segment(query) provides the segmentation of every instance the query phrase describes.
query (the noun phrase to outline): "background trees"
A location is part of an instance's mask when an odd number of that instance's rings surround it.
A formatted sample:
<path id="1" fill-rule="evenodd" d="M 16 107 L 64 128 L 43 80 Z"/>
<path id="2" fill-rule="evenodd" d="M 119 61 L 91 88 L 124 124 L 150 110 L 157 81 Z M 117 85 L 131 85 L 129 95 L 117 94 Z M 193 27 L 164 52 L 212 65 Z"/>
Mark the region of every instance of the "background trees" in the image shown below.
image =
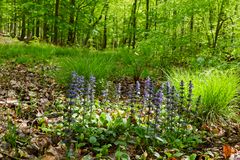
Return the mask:
<path id="1" fill-rule="evenodd" d="M 199 54 L 207 52 L 213 54 L 230 54 L 238 50 L 240 42 L 239 38 L 240 34 L 239 8 L 240 2 L 237 0 L 204 0 L 200 1 L 196 0 L 148 0 L 144 1 L 134 0 L 54 0 L 56 1 L 47 0 L 43 1 L 39 0 L 0 0 L 0 31 L 13 37 L 17 37 L 21 40 L 27 40 L 34 38 L 59 45 L 76 45 L 84 47 L 89 47 L 97 49 L 114 48 L 120 47 L 139 48 L 141 52 L 145 52 L 147 47 L 148 52 L 156 52 L 164 54 L 164 56 L 179 55 Z"/>

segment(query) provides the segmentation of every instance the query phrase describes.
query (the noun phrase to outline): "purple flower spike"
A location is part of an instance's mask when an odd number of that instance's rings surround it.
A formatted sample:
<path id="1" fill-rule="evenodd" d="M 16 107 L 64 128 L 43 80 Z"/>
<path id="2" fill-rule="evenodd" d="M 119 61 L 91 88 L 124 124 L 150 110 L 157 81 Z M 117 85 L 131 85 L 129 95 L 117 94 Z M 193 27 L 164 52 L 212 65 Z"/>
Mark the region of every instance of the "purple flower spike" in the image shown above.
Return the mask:
<path id="1" fill-rule="evenodd" d="M 163 101 L 163 94 L 162 90 L 159 90 L 156 94 L 154 98 L 154 104 L 157 106 L 161 105 Z"/>
<path id="2" fill-rule="evenodd" d="M 121 97 L 121 83 L 118 83 L 116 87 L 116 98 L 119 100 Z"/>
<path id="3" fill-rule="evenodd" d="M 171 87 L 170 82 L 167 82 L 166 85 L 167 95 L 170 95 L 171 93 Z"/>
<path id="4" fill-rule="evenodd" d="M 148 101 L 150 96 L 151 80 L 149 77 L 145 80 L 144 93 L 144 101 Z"/>
<path id="5" fill-rule="evenodd" d="M 94 102 L 95 94 L 96 80 L 96 78 L 95 77 L 91 75 L 89 80 L 90 82 L 89 83 L 90 87 L 89 85 L 90 90 L 88 91 L 90 91 L 89 94 L 90 98 L 90 102 L 93 103 Z"/>
<path id="6" fill-rule="evenodd" d="M 136 95 L 139 96 L 140 96 L 140 85 L 139 81 L 136 81 Z"/>

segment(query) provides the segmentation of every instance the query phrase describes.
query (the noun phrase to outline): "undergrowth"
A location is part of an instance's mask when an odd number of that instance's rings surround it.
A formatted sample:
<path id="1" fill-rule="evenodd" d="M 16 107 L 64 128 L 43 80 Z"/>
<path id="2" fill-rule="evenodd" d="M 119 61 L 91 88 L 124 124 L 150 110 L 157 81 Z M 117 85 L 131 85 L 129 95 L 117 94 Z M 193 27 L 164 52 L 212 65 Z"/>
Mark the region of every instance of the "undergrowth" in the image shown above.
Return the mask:
<path id="1" fill-rule="evenodd" d="M 201 117 L 203 121 L 212 122 L 223 122 L 227 120 L 231 119 L 239 121 L 238 112 L 239 114 L 239 109 L 235 101 L 235 104 L 234 101 L 238 96 L 237 93 L 239 89 L 239 77 L 235 71 L 228 70 L 230 71 L 209 70 L 201 72 L 194 72 L 179 70 L 174 70 L 169 74 L 168 79 L 174 84 L 178 84 L 182 80 L 187 81 L 192 80 L 194 84 L 194 88 L 193 95 L 201 95 L 201 101 L 199 110 Z"/>

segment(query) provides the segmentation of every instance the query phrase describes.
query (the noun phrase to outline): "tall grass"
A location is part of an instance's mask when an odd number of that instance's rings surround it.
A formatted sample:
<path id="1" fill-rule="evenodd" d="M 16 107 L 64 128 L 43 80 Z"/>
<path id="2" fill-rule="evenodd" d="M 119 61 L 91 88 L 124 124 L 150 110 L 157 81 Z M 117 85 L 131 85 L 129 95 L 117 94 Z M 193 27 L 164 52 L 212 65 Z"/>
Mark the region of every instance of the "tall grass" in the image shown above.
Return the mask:
<path id="1" fill-rule="evenodd" d="M 0 45 L 0 59 L 7 60 L 15 60 L 17 63 L 18 59 L 28 59 L 26 63 L 40 61 L 46 61 L 50 59 L 54 56 L 55 56 L 55 51 L 57 47 L 52 47 L 54 46 L 44 44 L 40 45 L 35 44 L 31 45 L 24 44 L 20 43 L 21 44 L 14 44 L 4 45 Z"/>
<path id="2" fill-rule="evenodd" d="M 36 42 L 32 42 L 29 44 L 22 43 L 4 44 L 0 44 L 0 63 L 4 63 L 6 61 L 12 61 L 17 63 L 26 64 L 30 64 L 34 65 L 37 63 L 50 63 L 59 66 L 59 70 L 54 73 L 55 76 L 58 81 L 66 84 L 69 79 L 71 72 L 76 71 L 79 75 L 83 75 L 87 77 L 92 74 L 96 76 L 99 79 L 116 79 L 120 77 L 130 77 L 136 80 L 150 76 L 154 78 L 158 78 L 163 75 L 163 70 L 171 66 L 169 61 L 167 59 L 157 58 L 157 55 L 152 55 L 149 50 L 140 51 L 136 50 L 131 50 L 127 48 L 120 48 L 116 50 L 96 51 L 86 49 L 55 46 L 49 44 Z"/>
<path id="3" fill-rule="evenodd" d="M 174 70 L 169 74 L 168 78 L 171 82 L 175 84 L 180 83 L 181 80 L 188 81 L 192 80 L 194 86 L 195 84 L 193 94 L 197 95 L 201 95 L 200 107 L 195 109 L 198 109 L 199 115 L 203 121 L 210 122 L 217 122 L 221 121 L 222 122 L 228 120 L 239 120 L 239 117 L 237 115 L 239 112 L 239 108 L 237 108 L 237 104 L 232 102 L 234 102 L 235 97 L 236 99 L 239 86 L 239 78 L 235 72 L 229 71 L 210 70 L 202 72 L 194 72 L 178 70 Z"/>
<path id="4" fill-rule="evenodd" d="M 136 73 L 135 71 L 136 65 L 131 61 L 133 56 L 132 54 L 124 50 L 120 50 L 118 51 L 104 51 L 98 52 L 100 51 L 92 52 L 94 51 L 88 52 L 81 52 L 77 55 L 73 56 L 63 57 L 58 60 L 58 63 L 60 67 L 60 70 L 55 74 L 57 79 L 61 82 L 65 83 L 69 78 L 72 72 L 74 71 L 83 76 L 88 77 L 93 74 L 97 79 L 115 79 L 121 77 L 134 77 Z"/>
<path id="5" fill-rule="evenodd" d="M 120 71 L 118 69 L 117 71 L 117 66 L 115 56 L 111 55 L 107 55 L 90 53 L 82 53 L 78 55 L 80 56 L 68 57 L 62 58 L 59 62 L 60 69 L 55 74 L 55 78 L 56 76 L 57 80 L 63 83 L 67 82 L 73 71 L 77 72 L 80 76 L 81 75 L 88 77 L 91 75 L 95 75 L 97 79 L 104 78 L 108 78 L 115 75 Z"/>

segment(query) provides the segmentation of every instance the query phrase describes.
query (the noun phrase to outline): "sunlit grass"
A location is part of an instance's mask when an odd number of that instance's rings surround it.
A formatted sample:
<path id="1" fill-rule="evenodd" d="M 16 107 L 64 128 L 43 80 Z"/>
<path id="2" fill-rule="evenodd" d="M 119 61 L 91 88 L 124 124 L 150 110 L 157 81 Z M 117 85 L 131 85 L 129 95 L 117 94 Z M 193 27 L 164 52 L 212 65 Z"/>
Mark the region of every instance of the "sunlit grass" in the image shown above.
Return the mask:
<path id="1" fill-rule="evenodd" d="M 194 72 L 178 70 L 173 70 L 169 76 L 169 80 L 175 84 L 180 83 L 181 80 L 188 81 L 192 80 L 194 85 L 194 89 L 193 94 L 198 96 L 201 95 L 201 100 L 200 107 L 197 109 L 203 121 L 211 122 L 215 122 L 229 120 L 231 119 L 238 120 L 240 118 L 236 115 L 239 113 L 239 109 L 237 109 L 237 104 L 233 103 L 235 98 L 237 97 L 237 93 L 239 86 L 239 78 L 236 73 L 232 71 L 228 71 L 210 70 L 202 72 Z"/>

